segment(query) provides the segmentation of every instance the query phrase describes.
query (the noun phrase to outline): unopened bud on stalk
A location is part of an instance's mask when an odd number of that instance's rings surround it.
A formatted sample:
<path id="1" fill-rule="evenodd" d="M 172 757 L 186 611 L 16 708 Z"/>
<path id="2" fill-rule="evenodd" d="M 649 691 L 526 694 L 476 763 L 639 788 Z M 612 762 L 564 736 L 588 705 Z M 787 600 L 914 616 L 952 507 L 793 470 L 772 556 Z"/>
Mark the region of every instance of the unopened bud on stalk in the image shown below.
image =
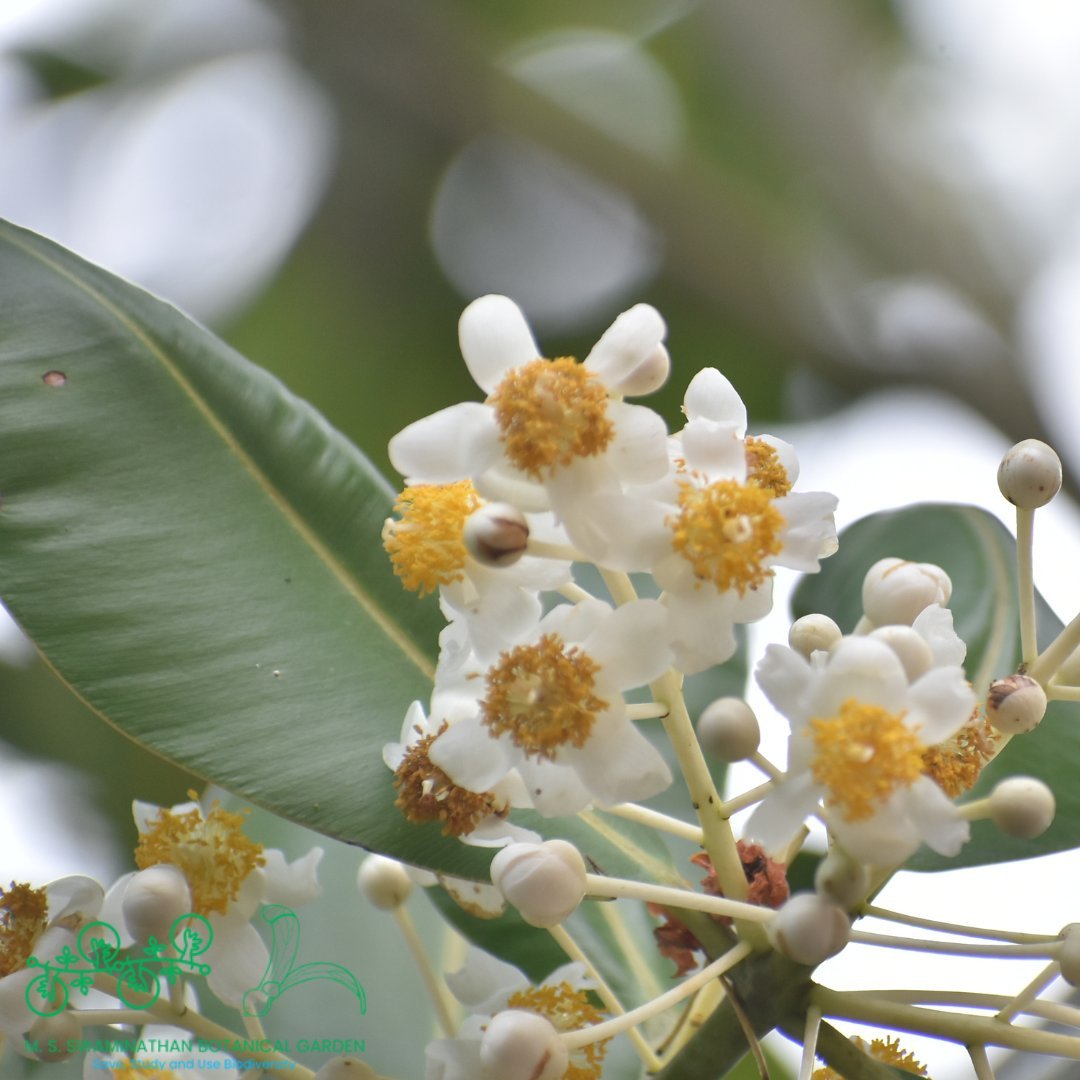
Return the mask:
<path id="1" fill-rule="evenodd" d="M 921 612 L 932 604 L 947 605 L 952 591 L 951 580 L 943 569 L 933 564 L 909 562 L 898 558 L 886 558 L 874 563 L 865 576 L 862 591 L 863 608 L 866 616 L 875 626 L 896 625 L 910 626 Z"/>
<path id="2" fill-rule="evenodd" d="M 779 910 L 768 926 L 768 936 L 777 952 L 798 964 L 814 967 L 842 950 L 849 940 L 850 924 L 846 913 L 832 901 L 815 893 L 800 893 L 791 897 Z"/>
<path id="3" fill-rule="evenodd" d="M 515 564 L 526 551 L 530 531 L 524 514 L 510 503 L 487 503 L 475 511 L 466 520 L 463 532 L 464 543 L 470 555 L 484 566 L 503 567 Z"/>
<path id="4" fill-rule="evenodd" d="M 654 392 L 662 387 L 669 376 L 671 369 L 670 355 L 662 344 L 656 346 L 654 350 L 624 378 L 610 389 L 613 394 L 632 397 L 643 396 Z"/>
<path id="5" fill-rule="evenodd" d="M 753 755 L 758 749 L 760 741 L 760 728 L 755 714 L 744 700 L 734 697 L 724 697 L 713 701 L 703 712 L 699 718 L 696 729 L 702 748 L 709 754 L 720 761 L 731 763 L 745 760 Z"/>
<path id="6" fill-rule="evenodd" d="M 486 1027 L 480 1043 L 481 1062 L 488 1074 L 501 1080 L 561 1080 L 569 1065 L 569 1052 L 552 1023 L 540 1014 L 522 1010 L 504 1010 L 493 1017 Z"/>
<path id="7" fill-rule="evenodd" d="M 366 857 L 360 865 L 357 876 L 357 883 L 361 892 L 372 905 L 381 910 L 392 910 L 401 906 L 407 899 L 412 889 L 412 882 L 402 864 L 392 859 L 377 854 L 373 854 Z"/>
<path id="8" fill-rule="evenodd" d="M 827 651 L 843 636 L 840 627 L 829 617 L 823 614 L 809 614 L 795 621 L 789 630 L 788 641 L 790 647 L 808 659 L 814 651 Z"/>
<path id="9" fill-rule="evenodd" d="M 839 848 L 832 848 L 819 863 L 815 873 L 815 887 L 818 894 L 845 909 L 849 909 L 865 897 L 870 887 L 870 876 L 868 866 L 857 861 Z"/>
<path id="10" fill-rule="evenodd" d="M 567 841 L 555 839 L 540 843 L 515 843 L 502 848 L 492 860 L 490 870 L 492 881 L 507 901 L 517 909 L 528 924 L 546 929 L 561 923 L 578 907 L 586 892 L 586 866 L 578 850 Z"/>
<path id="11" fill-rule="evenodd" d="M 1016 444 L 1005 454 L 999 466 L 997 477 L 1000 491 L 1005 498 L 1020 509 L 1033 510 L 1046 505 L 1059 492 L 1062 481 L 1062 468 L 1060 459 L 1055 451 L 1047 444 L 1035 439 L 1027 439 Z"/>
<path id="12" fill-rule="evenodd" d="M 989 689 L 986 707 L 986 717 L 990 724 L 1002 734 L 1013 735 L 1031 731 L 1042 721 L 1047 708 L 1047 698 L 1044 690 L 1038 682 L 1026 675 L 1016 674 L 994 681 Z"/>
<path id="13" fill-rule="evenodd" d="M 1080 986 L 1080 924 L 1073 923 L 1065 927 L 1062 932 L 1062 944 L 1057 955 L 1062 977 L 1073 986 Z"/>
<path id="14" fill-rule="evenodd" d="M 164 941 L 169 940 L 171 926 L 176 918 L 192 911 L 192 899 L 189 887 L 181 871 L 175 867 L 163 864 L 150 867 L 133 874 L 124 891 L 121 904 L 123 918 L 129 932 L 138 942 L 146 942 L 152 936 Z"/>
<path id="15" fill-rule="evenodd" d="M 31 1057 L 44 1062 L 57 1063 L 66 1060 L 77 1051 L 82 1052 L 80 1048 L 85 1046 L 82 1026 L 72 1012 L 66 1010 L 57 1015 L 37 1018 L 22 1041 L 24 1047 L 34 1046 Z"/>
<path id="16" fill-rule="evenodd" d="M 354 1057 L 338 1057 L 324 1064 L 315 1075 L 315 1080 L 378 1080 L 377 1074 L 368 1064 Z"/>
<path id="17" fill-rule="evenodd" d="M 890 625 L 881 627 L 871 632 L 870 637 L 881 641 L 890 647 L 901 661 L 909 681 L 913 682 L 933 667 L 934 657 L 930 645 L 920 634 L 909 626 L 901 625 Z"/>
<path id="18" fill-rule="evenodd" d="M 1022 839 L 1032 839 L 1042 834 L 1053 823 L 1056 807 L 1054 795 L 1050 788 L 1040 780 L 1028 777 L 1012 777 L 1001 782 L 994 788 L 989 798 L 990 815 L 996 826 L 1006 835 Z"/>

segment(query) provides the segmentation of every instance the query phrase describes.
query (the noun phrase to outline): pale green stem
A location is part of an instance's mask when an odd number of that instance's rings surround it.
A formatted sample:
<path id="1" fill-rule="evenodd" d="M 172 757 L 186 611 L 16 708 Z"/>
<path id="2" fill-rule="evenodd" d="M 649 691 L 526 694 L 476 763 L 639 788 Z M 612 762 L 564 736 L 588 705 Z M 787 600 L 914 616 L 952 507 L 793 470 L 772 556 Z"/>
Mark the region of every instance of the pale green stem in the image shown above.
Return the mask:
<path id="1" fill-rule="evenodd" d="M 694 842 L 700 845 L 703 839 L 703 833 L 700 827 L 670 816 L 633 803 L 622 803 L 605 808 L 606 812 Z"/>
<path id="2" fill-rule="evenodd" d="M 991 944 L 981 943 L 949 942 L 877 934 L 870 932 L 853 930 L 848 940 L 856 943 L 923 952 L 995 958 L 1030 957 L 1046 957 L 1054 955 L 1060 942 Z"/>
<path id="3" fill-rule="evenodd" d="M 999 1045 L 1013 1049 L 1080 1059 L 1080 1038 L 1003 1023 L 993 1018 L 946 1012 L 899 1003 L 864 992 L 839 992 L 815 984 L 811 991 L 811 1003 L 820 1007 L 826 1016 L 867 1023 L 892 1029 L 915 1032 L 946 1039 L 964 1045 Z"/>
<path id="4" fill-rule="evenodd" d="M 593 600 L 596 598 L 585 589 L 573 582 L 569 582 L 559 587 L 558 591 L 561 595 L 572 603 L 578 603 L 589 600 Z"/>
<path id="5" fill-rule="evenodd" d="M 1028 667 L 1026 673 L 1044 687 L 1080 644 L 1080 613 L 1059 633 L 1055 640 Z"/>
<path id="6" fill-rule="evenodd" d="M 620 606 L 639 598 L 628 573 L 613 571 L 598 567 L 598 568 L 616 606 Z"/>
<path id="7" fill-rule="evenodd" d="M 1026 986 L 1019 992 L 1010 1004 L 1000 1010 L 996 1015 L 997 1019 L 1009 1023 L 1018 1014 L 1024 1011 L 1029 1004 L 1036 999 L 1045 988 L 1057 978 L 1060 969 L 1056 962 L 1051 962 Z"/>
<path id="8" fill-rule="evenodd" d="M 872 995 L 880 999 L 912 1005 L 946 1005 L 964 1008 L 999 1009 L 1006 1007 L 1012 999 L 1006 995 L 947 990 L 943 991 L 915 990 L 874 990 Z M 1064 1025 L 1080 1029 L 1080 1009 L 1057 1002 L 1038 999 L 1025 1005 L 1024 1013 Z"/>
<path id="9" fill-rule="evenodd" d="M 1062 685 L 1052 681 L 1044 687 L 1048 700 L 1080 701 L 1080 687 Z"/>
<path id="10" fill-rule="evenodd" d="M 412 955 L 434 1008 L 440 1026 L 447 1037 L 452 1037 L 456 1031 L 449 995 L 440 979 L 433 969 L 410 915 L 403 905 L 399 905 L 393 912 L 401 933 Z"/>
<path id="11" fill-rule="evenodd" d="M 756 923 L 766 923 L 776 916 L 775 910 L 734 900 L 661 885 L 614 878 L 588 873 L 586 877 L 586 894 L 600 898 L 631 898 L 673 907 L 727 916 L 739 920 Z"/>
<path id="12" fill-rule="evenodd" d="M 615 1017 L 626 1016 L 626 1010 L 598 970 L 562 925 L 548 928 L 549 933 L 571 961 L 575 961 L 584 965 L 588 974 L 595 984 L 595 990 L 608 1011 Z M 656 1072 L 660 1067 L 660 1060 L 639 1030 L 632 1026 L 627 1033 L 647 1071 Z"/>
<path id="13" fill-rule="evenodd" d="M 698 989 L 737 965 L 753 951 L 751 945 L 745 941 L 737 944 L 712 963 L 655 999 L 618 1017 L 563 1035 L 563 1040 L 568 1049 L 576 1049 L 616 1035 L 645 1022 L 695 993 Z"/>
<path id="14" fill-rule="evenodd" d="M 990 817 L 992 813 L 991 802 L 989 796 L 962 804 L 956 805 L 956 809 L 962 818 L 969 821 L 981 820 Z"/>
<path id="15" fill-rule="evenodd" d="M 627 704 L 626 708 L 627 716 L 632 720 L 638 720 L 661 719 L 667 716 L 669 709 L 666 704 L 653 702 Z"/>
<path id="16" fill-rule="evenodd" d="M 146 1024 L 146 1011 L 137 1009 L 77 1009 L 73 1008 L 68 1010 L 67 1014 L 74 1018 L 81 1026 L 89 1026 L 123 1024 L 138 1026 Z"/>
<path id="17" fill-rule="evenodd" d="M 858 914 L 863 917 L 872 917 L 911 926 L 969 937 L 977 937 L 1019 943 L 1048 943 L 1060 940 L 1059 935 L 1040 935 L 984 928 L 924 918 L 894 911 L 873 905 L 867 904 L 860 908 Z"/>
<path id="18" fill-rule="evenodd" d="M 811 1080 L 815 1061 L 817 1040 L 822 1018 L 821 1010 L 814 1005 L 807 1009 L 804 1033 L 803 1049 L 798 1080 Z"/>
<path id="19" fill-rule="evenodd" d="M 996 1080 L 987 1056 L 985 1046 L 981 1045 L 976 1045 L 967 1047 L 975 1073 L 976 1080 Z"/>
<path id="20" fill-rule="evenodd" d="M 582 562 L 590 561 L 580 552 L 571 546 L 557 544 L 536 540 L 530 537 L 527 543 L 526 554 L 542 558 L 548 558 L 561 561 Z"/>
<path id="21" fill-rule="evenodd" d="M 697 1032 L 705 1021 L 715 1010 L 726 994 L 726 987 L 718 980 L 701 988 L 684 1014 L 668 1042 L 663 1048 L 662 1059 L 665 1065 L 675 1057 Z"/>
<path id="22" fill-rule="evenodd" d="M 261 1021 L 259 1017 L 244 1013 L 242 1017 L 243 1024 L 246 1032 L 251 1039 L 264 1039 L 267 1037 Z"/>
<path id="23" fill-rule="evenodd" d="M 1033 574 L 1033 540 L 1034 510 L 1021 510 L 1018 506 L 1016 513 L 1018 584 L 1022 662 L 1029 667 L 1038 655 L 1038 651 Z"/>
<path id="24" fill-rule="evenodd" d="M 774 781 L 770 780 L 731 799 L 726 801 L 722 805 L 722 813 L 729 818 L 739 811 L 760 801 L 774 788 Z"/>
<path id="25" fill-rule="evenodd" d="M 733 899 L 746 899 L 747 883 L 730 824 L 722 811 L 722 804 L 699 744 L 686 707 L 677 675 L 669 669 L 652 687 L 654 698 L 669 703 L 670 713 L 662 722 L 675 752 L 703 831 L 704 844 L 724 895 Z"/>
<path id="26" fill-rule="evenodd" d="M 778 781 L 784 778 L 785 772 L 766 759 L 760 752 L 755 752 L 749 759 L 756 767 L 773 781 Z"/>
<path id="27" fill-rule="evenodd" d="M 185 982 L 182 977 L 177 976 L 174 981 L 169 984 L 169 998 L 173 1008 L 181 1012 L 185 1006 Z"/>

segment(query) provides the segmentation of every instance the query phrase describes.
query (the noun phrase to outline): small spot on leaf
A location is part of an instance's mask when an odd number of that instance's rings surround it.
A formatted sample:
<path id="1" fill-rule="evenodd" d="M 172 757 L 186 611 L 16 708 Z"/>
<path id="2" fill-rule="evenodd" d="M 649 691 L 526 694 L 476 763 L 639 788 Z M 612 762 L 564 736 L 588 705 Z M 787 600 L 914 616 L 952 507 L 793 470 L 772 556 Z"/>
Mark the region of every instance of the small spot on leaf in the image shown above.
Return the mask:
<path id="1" fill-rule="evenodd" d="M 42 381 L 47 385 L 51 387 L 58 387 L 66 385 L 68 378 L 62 371 L 56 370 L 51 370 L 42 375 Z"/>

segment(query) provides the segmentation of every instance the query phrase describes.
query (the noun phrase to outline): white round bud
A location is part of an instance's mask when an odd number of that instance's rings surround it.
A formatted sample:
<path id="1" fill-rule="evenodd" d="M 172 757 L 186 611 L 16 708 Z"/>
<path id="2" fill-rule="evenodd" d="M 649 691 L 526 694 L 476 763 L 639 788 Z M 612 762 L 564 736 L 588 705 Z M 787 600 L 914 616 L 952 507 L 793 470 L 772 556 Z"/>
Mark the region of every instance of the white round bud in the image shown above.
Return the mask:
<path id="1" fill-rule="evenodd" d="M 913 682 L 933 667 L 934 657 L 930 645 L 920 634 L 909 626 L 897 625 L 881 626 L 870 633 L 869 637 L 884 642 L 893 650 L 902 663 L 909 682 Z"/>
<path id="2" fill-rule="evenodd" d="M 537 1013 L 511 1009 L 496 1014 L 488 1024 L 480 1040 L 480 1060 L 486 1071 L 498 1080 L 561 1080 L 569 1065 L 569 1053 L 558 1032 L 547 1018 Z"/>
<path id="3" fill-rule="evenodd" d="M 862 599 L 865 615 L 874 626 L 897 625 L 910 626 L 921 612 L 932 603 L 947 605 L 952 591 L 951 581 L 943 569 L 933 564 L 909 562 L 898 558 L 886 558 L 878 561 L 868 571 L 863 582 Z"/>
<path id="4" fill-rule="evenodd" d="M 581 855 L 571 843 L 556 839 L 540 843 L 514 843 L 502 848 L 492 859 L 490 870 L 492 882 L 508 902 L 517 909 L 528 924 L 546 929 L 561 923 L 575 910 L 585 895 L 587 870 Z"/>
<path id="5" fill-rule="evenodd" d="M 1038 779 L 1027 777 L 1012 777 L 1000 782 L 993 790 L 989 798 L 991 818 L 1000 831 L 1009 836 L 1021 839 L 1033 839 L 1047 830 L 1054 820 L 1056 805 L 1053 793 L 1047 785 Z"/>
<path id="6" fill-rule="evenodd" d="M 845 911 L 832 901 L 816 893 L 798 893 L 791 897 L 777 912 L 768 925 L 768 937 L 777 951 L 796 963 L 814 967 L 842 950 L 849 940 L 850 924 Z"/>
<path id="7" fill-rule="evenodd" d="M 315 1075 L 315 1080 L 378 1080 L 378 1076 L 370 1065 L 354 1057 L 338 1057 L 324 1064 Z"/>
<path id="8" fill-rule="evenodd" d="M 999 489 L 1006 500 L 1023 510 L 1034 510 L 1047 504 L 1059 492 L 1062 481 L 1062 465 L 1057 453 L 1047 444 L 1035 439 L 1028 439 L 1015 444 L 1005 455 L 1000 463 L 997 476 Z"/>
<path id="9" fill-rule="evenodd" d="M 75 1052 L 84 1052 L 85 1042 L 83 1027 L 72 1013 L 66 1010 L 54 1016 L 36 1018 L 23 1040 L 19 1040 L 25 1048 L 28 1042 L 38 1048 L 26 1055 L 42 1062 L 56 1063 L 68 1060 Z"/>
<path id="10" fill-rule="evenodd" d="M 827 651 L 843 637 L 840 627 L 829 617 L 823 614 L 815 613 L 801 617 L 792 624 L 788 636 L 788 642 L 790 647 L 808 659 L 814 651 Z"/>
<path id="11" fill-rule="evenodd" d="M 845 909 L 849 909 L 866 897 L 870 887 L 870 877 L 869 868 L 838 848 L 832 848 L 819 863 L 815 873 L 815 887 L 818 894 Z"/>
<path id="12" fill-rule="evenodd" d="M 1073 923 L 1065 927 L 1062 932 L 1062 943 L 1056 958 L 1060 967 L 1062 977 L 1073 986 L 1080 986 L 1080 924 Z"/>
<path id="13" fill-rule="evenodd" d="M 650 394 L 661 388 L 669 377 L 672 365 L 668 352 L 662 344 L 658 344 L 646 358 L 611 388 L 611 392 L 616 395 L 636 397 Z"/>
<path id="14" fill-rule="evenodd" d="M 760 726 L 754 713 L 744 700 L 734 697 L 724 697 L 711 702 L 699 717 L 696 730 L 702 748 L 717 760 L 730 763 L 746 760 L 757 751 L 760 743 Z"/>
<path id="15" fill-rule="evenodd" d="M 468 552 L 477 562 L 490 567 L 505 567 L 515 564 L 526 551 L 530 532 L 526 518 L 520 510 L 510 503 L 494 502 L 480 507 L 467 518 L 463 530 L 463 539 Z"/>
<path id="16" fill-rule="evenodd" d="M 168 942 L 170 929 L 175 919 L 192 911 L 192 899 L 190 889 L 182 872 L 176 867 L 164 864 L 150 867 L 134 874 L 128 883 L 121 900 L 121 910 L 125 925 L 135 941 L 146 942 L 152 936 Z"/>
<path id="17" fill-rule="evenodd" d="M 412 891 L 412 881 L 402 864 L 390 858 L 375 853 L 365 858 L 358 869 L 357 884 L 362 894 L 372 905 L 381 910 L 391 910 L 402 906 Z"/>
<path id="18" fill-rule="evenodd" d="M 990 685 L 986 706 L 986 718 L 999 733 L 1011 735 L 1025 733 L 1034 729 L 1044 717 L 1047 707 L 1047 697 L 1041 685 L 1029 676 L 1016 674 L 995 681 Z"/>

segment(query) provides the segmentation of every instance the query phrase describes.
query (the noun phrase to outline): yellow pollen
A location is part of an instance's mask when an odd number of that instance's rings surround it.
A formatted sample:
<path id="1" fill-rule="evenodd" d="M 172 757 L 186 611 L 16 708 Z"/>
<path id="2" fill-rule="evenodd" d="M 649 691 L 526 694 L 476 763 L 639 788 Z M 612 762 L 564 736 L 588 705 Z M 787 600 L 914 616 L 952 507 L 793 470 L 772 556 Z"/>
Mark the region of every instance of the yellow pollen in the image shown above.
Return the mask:
<path id="1" fill-rule="evenodd" d="M 545 985 L 514 993 L 507 999 L 508 1008 L 527 1010 L 542 1015 L 548 1019 L 561 1035 L 600 1022 L 604 1014 L 590 1003 L 584 990 L 575 990 L 567 981 L 554 986 Z M 571 1062 L 560 1080 L 596 1080 L 600 1077 L 609 1039 L 603 1039 L 572 1051 Z"/>
<path id="2" fill-rule="evenodd" d="M 384 526 L 382 536 L 384 548 L 390 556 L 395 574 L 401 579 L 405 588 L 425 596 L 439 587 L 463 579 L 467 551 L 463 539 L 464 524 L 470 514 L 481 506 L 482 502 L 469 479 L 446 485 L 416 485 L 408 487 L 398 496 L 393 511 L 401 516 L 400 520 L 389 519 Z"/>
<path id="3" fill-rule="evenodd" d="M 851 822 L 868 819 L 898 788 L 910 786 L 922 772 L 924 746 L 903 722 L 904 713 L 892 714 L 877 706 L 863 704 L 854 699 L 846 699 L 834 717 L 811 719 L 809 724 L 816 751 L 811 767 L 814 779 L 828 789 L 830 804 L 839 808 L 845 820 Z"/>
<path id="4" fill-rule="evenodd" d="M 851 1041 L 860 1049 L 874 1059 L 884 1064 L 889 1065 L 916 1076 L 927 1077 L 927 1068 L 917 1061 L 912 1053 L 901 1050 L 898 1038 L 886 1040 L 875 1038 L 868 1046 L 865 1041 L 856 1036 Z M 828 1066 L 814 1071 L 811 1080 L 846 1080 L 841 1074 Z"/>
<path id="5" fill-rule="evenodd" d="M 395 771 L 393 783 L 398 792 L 395 804 L 409 821 L 418 824 L 433 821 L 442 822 L 444 835 L 462 836 L 472 833 L 481 820 L 493 815 L 505 816 L 510 808 L 506 806 L 500 806 L 491 792 L 475 793 L 454 784 L 447 774 L 430 760 L 429 751 L 432 744 L 449 726 L 444 722 L 437 733 L 424 736 L 406 750 L 404 758 Z"/>
<path id="6" fill-rule="evenodd" d="M 537 479 L 543 479 L 556 469 L 570 464 L 574 459 L 598 455 L 606 449 L 614 437 L 614 425 L 607 415 L 608 394 L 600 379 L 570 357 L 555 360 L 537 359 L 513 369 L 506 374 L 487 401 L 494 409 L 507 457 L 515 466 Z"/>
<path id="7" fill-rule="evenodd" d="M 994 757 L 997 736 L 990 724 L 975 711 L 972 717 L 951 739 L 926 749 L 923 754 L 923 766 L 925 774 L 933 780 L 949 798 L 954 798 L 968 791 L 973 787 L 986 763 Z"/>
<path id="8" fill-rule="evenodd" d="M 242 833 L 245 815 L 225 811 L 215 802 L 205 819 L 199 806 L 178 814 L 162 808 L 141 836 L 135 851 L 136 865 L 141 869 L 162 864 L 174 865 L 183 873 L 191 892 L 194 913 L 205 915 L 214 912 L 225 914 L 230 903 L 238 898 L 240 887 L 252 871 L 264 865 L 263 847 Z M 188 793 L 193 800 L 197 798 L 195 791 Z"/>
<path id="9" fill-rule="evenodd" d="M 28 884 L 17 884 L 12 882 L 7 890 L 0 888 L 0 978 L 23 967 L 41 934 L 47 928 L 47 900 L 44 888 L 34 889 Z"/>
<path id="10" fill-rule="evenodd" d="M 583 747 L 587 740 L 597 716 L 609 704 L 593 693 L 598 664 L 575 646 L 567 649 L 558 634 L 545 634 L 536 645 L 522 645 L 502 654 L 486 675 L 487 697 L 480 703 L 483 722 L 495 737 L 507 732 L 515 744 L 529 756 L 553 759 L 559 746 Z"/>
<path id="11" fill-rule="evenodd" d="M 787 495 L 793 486 L 775 448 L 760 438 L 749 436 L 744 441 L 747 470 L 747 483 L 766 490 L 774 497 L 781 497 Z"/>
<path id="12" fill-rule="evenodd" d="M 681 511 L 667 521 L 673 530 L 673 547 L 690 563 L 699 580 L 712 582 L 721 593 L 736 588 L 740 595 L 762 584 L 773 572 L 762 564 L 769 557 L 780 553 L 782 546 L 779 536 L 786 520 L 772 505 L 772 496 L 764 488 L 740 484 L 732 480 L 721 480 L 703 487 L 687 482 L 680 482 L 678 501 Z"/>

